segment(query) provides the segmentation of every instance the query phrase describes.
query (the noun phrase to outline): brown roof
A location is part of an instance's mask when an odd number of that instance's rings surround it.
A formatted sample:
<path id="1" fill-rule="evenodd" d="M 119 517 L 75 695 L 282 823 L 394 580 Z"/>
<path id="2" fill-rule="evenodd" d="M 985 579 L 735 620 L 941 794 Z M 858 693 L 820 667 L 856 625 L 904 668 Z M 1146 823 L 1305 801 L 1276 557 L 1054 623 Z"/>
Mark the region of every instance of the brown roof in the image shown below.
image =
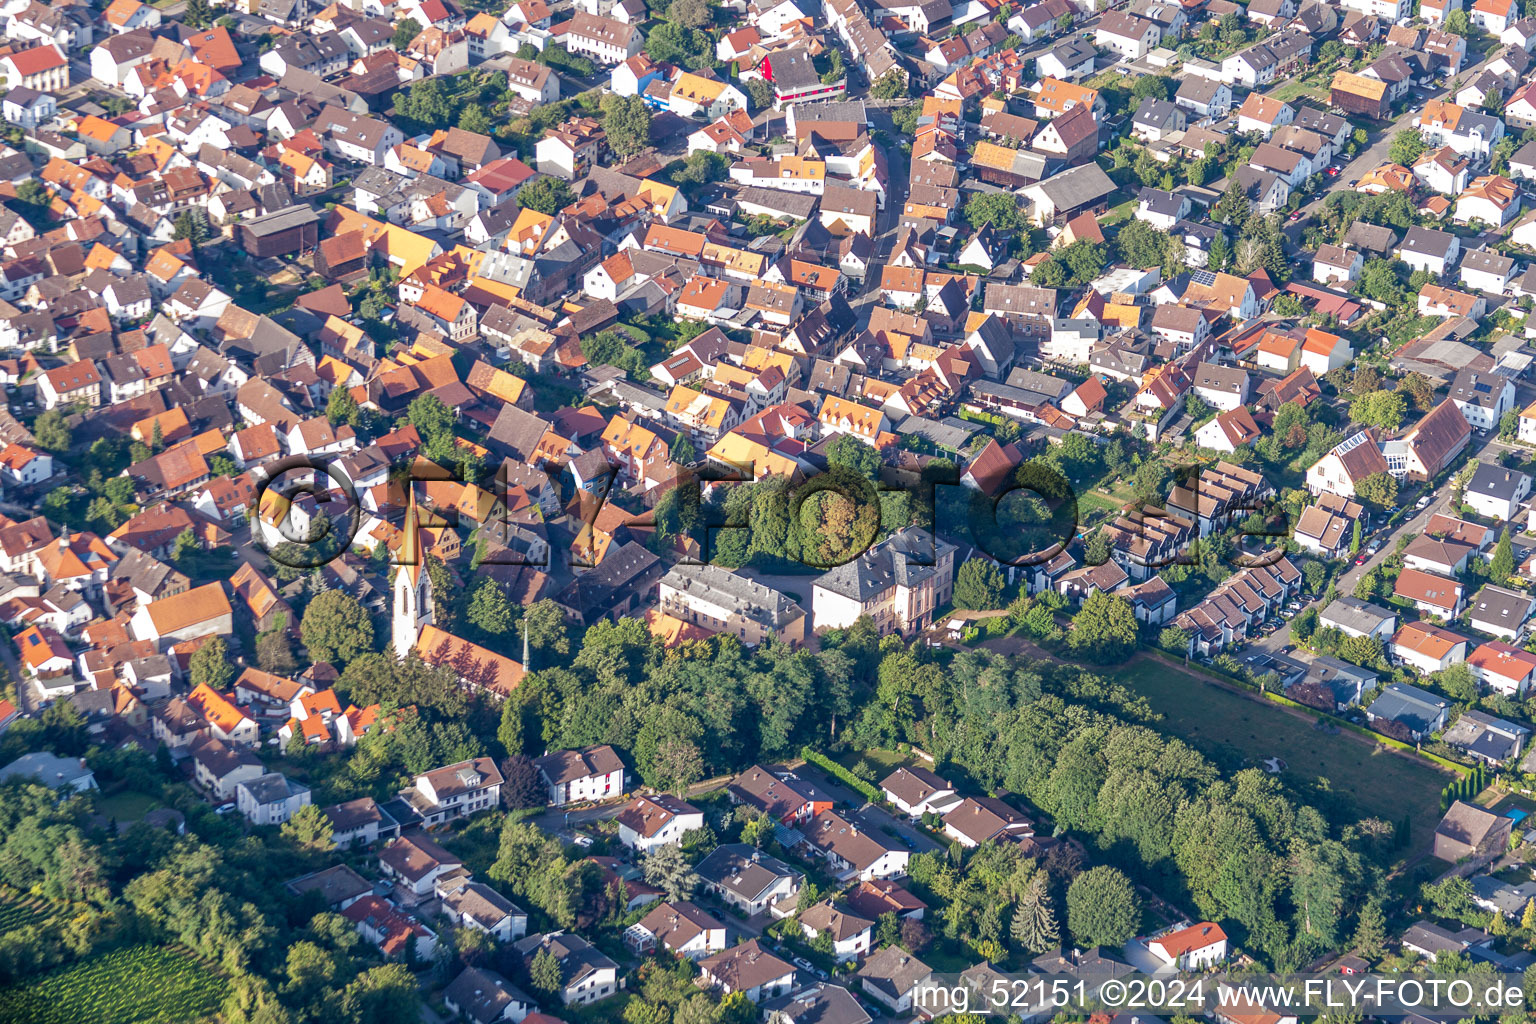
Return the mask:
<path id="1" fill-rule="evenodd" d="M 1465 445 L 1470 436 L 1470 428 L 1463 414 L 1454 401 L 1447 399 L 1424 417 L 1409 435 L 1409 440 L 1422 463 L 1432 474 L 1445 467 L 1445 462 Z"/>
<path id="2" fill-rule="evenodd" d="M 659 794 L 652 796 L 638 796 L 616 816 L 617 822 L 646 838 L 653 836 L 678 815 L 698 813 L 698 809 L 678 798 L 667 794 Z"/>
<path id="3" fill-rule="evenodd" d="M 763 949 L 754 938 L 699 961 L 700 970 L 715 982 L 733 991 L 746 991 L 793 974 L 794 967 Z"/>

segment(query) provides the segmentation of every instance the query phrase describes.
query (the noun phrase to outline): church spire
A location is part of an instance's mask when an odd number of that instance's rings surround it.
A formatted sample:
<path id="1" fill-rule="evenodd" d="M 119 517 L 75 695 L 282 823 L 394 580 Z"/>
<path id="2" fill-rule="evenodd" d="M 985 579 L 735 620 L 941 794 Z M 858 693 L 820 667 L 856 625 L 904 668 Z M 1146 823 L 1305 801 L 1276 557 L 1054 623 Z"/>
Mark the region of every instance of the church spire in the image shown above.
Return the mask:
<path id="1" fill-rule="evenodd" d="M 419 577 L 424 557 L 420 537 L 419 517 L 412 484 L 407 480 L 408 494 L 408 502 L 404 524 L 404 538 L 399 549 L 399 560 L 401 569 L 407 574 L 413 585 Z"/>

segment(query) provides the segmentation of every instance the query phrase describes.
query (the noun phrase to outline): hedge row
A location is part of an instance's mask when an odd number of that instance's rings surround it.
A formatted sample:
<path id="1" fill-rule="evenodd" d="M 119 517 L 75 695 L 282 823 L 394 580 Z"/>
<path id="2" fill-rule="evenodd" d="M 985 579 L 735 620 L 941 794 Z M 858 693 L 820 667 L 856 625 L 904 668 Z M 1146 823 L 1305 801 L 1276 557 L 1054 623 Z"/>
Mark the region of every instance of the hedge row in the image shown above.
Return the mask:
<path id="1" fill-rule="evenodd" d="M 819 752 L 807 746 L 802 748 L 801 755 L 804 760 L 818 767 L 862 795 L 870 802 L 879 802 L 882 798 L 882 793 L 878 788 L 854 775 L 847 769 L 828 758 Z"/>

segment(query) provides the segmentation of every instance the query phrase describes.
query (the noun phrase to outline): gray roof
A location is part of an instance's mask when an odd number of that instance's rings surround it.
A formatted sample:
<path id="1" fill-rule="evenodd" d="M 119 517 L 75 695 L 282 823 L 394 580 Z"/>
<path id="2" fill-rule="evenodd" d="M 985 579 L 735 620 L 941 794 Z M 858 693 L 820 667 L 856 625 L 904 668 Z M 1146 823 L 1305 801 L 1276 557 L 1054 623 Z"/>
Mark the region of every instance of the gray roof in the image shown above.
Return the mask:
<path id="1" fill-rule="evenodd" d="M 294 205 L 264 215 L 240 222 L 244 229 L 259 237 L 276 234 L 288 230 L 309 225 L 319 220 L 319 214 L 309 205 Z"/>
<path id="2" fill-rule="evenodd" d="M 1344 597 L 1335 600 L 1323 612 L 1321 618 L 1325 625 L 1334 625 L 1364 633 L 1370 633 L 1380 627 L 1383 622 L 1395 619 L 1396 613 L 1390 610 L 1353 597 Z"/>
<path id="3" fill-rule="evenodd" d="M 748 901 L 755 901 L 781 879 L 797 877 L 800 873 L 785 863 L 746 844 L 723 844 L 714 850 L 697 865 L 696 872 L 705 882 L 721 887 Z"/>
<path id="4" fill-rule="evenodd" d="M 1490 624 L 1516 631 L 1526 620 L 1530 611 L 1532 599 L 1528 593 L 1498 587 L 1490 584 L 1484 586 L 1473 598 L 1469 604 L 1469 618 L 1475 624 Z"/>
<path id="5" fill-rule="evenodd" d="M 1528 483 L 1529 477 L 1517 470 L 1512 470 L 1492 463 L 1480 463 L 1466 487 L 1467 491 L 1497 499 L 1513 500 L 1522 485 L 1522 478 Z M 1499 378 L 1498 383 L 1502 387 L 1503 379 Z"/>
<path id="6" fill-rule="evenodd" d="M 1449 700 L 1409 684 L 1395 683 L 1386 688 L 1369 707 L 1369 716 L 1397 721 L 1419 732 L 1428 731 L 1449 705 Z"/>
<path id="7" fill-rule="evenodd" d="M 48 787 L 56 789 L 73 784 L 83 778 L 94 775 L 81 759 L 61 757 L 45 751 L 36 751 L 24 755 L 0 769 L 0 779 L 35 777 Z"/>
<path id="8" fill-rule="evenodd" d="M 491 970 L 469 967 L 462 972 L 443 991 L 444 998 L 451 1002 L 478 1024 L 484 1024 L 501 1019 L 508 1005 L 535 1006 L 534 1001 L 501 975 Z"/>
<path id="9" fill-rule="evenodd" d="M 281 773 L 271 772 L 237 784 L 242 788 L 260 805 L 272 804 L 309 791 L 308 787 L 301 783 L 289 780 Z"/>
<path id="10" fill-rule="evenodd" d="M 952 545 L 919 528 L 913 527 L 899 532 L 854 560 L 834 568 L 815 580 L 814 586 L 862 603 L 893 586 L 915 587 L 937 572 L 936 566 L 944 552 L 955 550 Z"/>
<path id="11" fill-rule="evenodd" d="M 827 982 L 818 982 L 807 988 L 765 1003 L 763 1009 L 770 1017 L 776 1013 L 794 1024 L 866 1024 L 872 1019 L 858 1001 L 846 988 Z"/>
<path id="12" fill-rule="evenodd" d="M 729 608 L 733 613 L 758 622 L 766 628 L 774 630 L 781 629 L 805 615 L 804 611 L 797 603 L 778 591 L 719 566 L 677 564 L 662 578 L 662 585 L 719 606 Z"/>
<path id="13" fill-rule="evenodd" d="M 1071 210 L 1090 204 L 1116 191 L 1117 186 L 1096 163 L 1089 163 L 1062 172 L 1029 187 L 1029 191 L 1037 190 L 1047 198 L 1056 210 Z"/>
<path id="14" fill-rule="evenodd" d="M 1408 229 L 1400 248 L 1406 252 L 1443 258 L 1448 256 L 1453 245 L 1458 243 L 1455 235 L 1435 229 L 1413 226 Z"/>
<path id="15" fill-rule="evenodd" d="M 917 435 L 925 438 L 941 449 L 952 451 L 960 451 L 977 432 L 975 426 L 953 418 L 939 421 L 915 415 L 906 417 L 896 428 L 896 433 L 900 435 Z"/>

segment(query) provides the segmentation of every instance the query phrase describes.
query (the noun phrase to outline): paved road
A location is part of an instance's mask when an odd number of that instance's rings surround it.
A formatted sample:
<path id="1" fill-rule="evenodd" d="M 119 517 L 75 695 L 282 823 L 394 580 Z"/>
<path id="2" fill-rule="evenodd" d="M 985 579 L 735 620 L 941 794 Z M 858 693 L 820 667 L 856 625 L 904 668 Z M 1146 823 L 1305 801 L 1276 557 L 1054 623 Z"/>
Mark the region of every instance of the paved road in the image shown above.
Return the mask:
<path id="1" fill-rule="evenodd" d="M 1431 495 L 1433 499 L 1426 508 L 1411 515 L 1388 533 L 1368 536 L 1367 542 L 1380 539 L 1381 545 L 1377 553 L 1360 565 L 1352 565 L 1335 583 L 1339 596 L 1351 596 L 1359 579 L 1367 572 L 1382 565 L 1387 558 L 1395 552 L 1399 537 L 1421 533 L 1435 513 L 1449 510 L 1451 487 L 1443 485 Z M 1290 623 L 1286 622 L 1270 636 L 1250 641 L 1244 656 L 1261 652 L 1274 654 L 1292 643 Z M 1493 458 L 1511 447 L 1491 433 L 1485 438 L 1475 435 L 1468 451 L 1473 455 Z M 1517 397 L 1516 408 L 1522 408 L 1531 401 L 1526 393 Z M 1523 393 L 1536 392 L 1536 388 L 1523 385 L 1518 390 Z M 1417 492 L 1404 496 L 1403 501 L 1418 500 Z M 1321 612 L 1321 594 L 1313 603 Z"/>
<path id="2" fill-rule="evenodd" d="M 1336 160 L 1341 169 L 1340 174 L 1331 180 L 1309 201 L 1297 209 L 1301 217 L 1287 222 L 1283 230 L 1294 245 L 1307 224 L 1330 194 L 1353 187 L 1350 183 L 1363 177 L 1366 173 L 1387 162 L 1392 139 L 1398 131 L 1414 126 L 1425 102 L 1431 99 L 1446 99 L 1450 93 L 1450 84 L 1442 88 L 1415 89 L 1409 94 L 1415 97 L 1410 107 L 1388 124 L 1370 131 L 1374 139 L 1350 161 Z M 1499 48 L 1494 46 L 1483 60 L 1453 77 L 1452 81 L 1470 82 Z"/>
<path id="3" fill-rule="evenodd" d="M 862 819 L 874 830 L 889 834 L 893 832 L 903 839 L 911 850 L 918 853 L 936 851 L 943 848 L 904 818 L 893 814 L 884 808 L 866 802 L 862 796 L 831 777 L 813 765 L 803 764 L 794 768 L 795 773 L 812 781 L 840 803 L 855 809 L 854 816 Z"/>

